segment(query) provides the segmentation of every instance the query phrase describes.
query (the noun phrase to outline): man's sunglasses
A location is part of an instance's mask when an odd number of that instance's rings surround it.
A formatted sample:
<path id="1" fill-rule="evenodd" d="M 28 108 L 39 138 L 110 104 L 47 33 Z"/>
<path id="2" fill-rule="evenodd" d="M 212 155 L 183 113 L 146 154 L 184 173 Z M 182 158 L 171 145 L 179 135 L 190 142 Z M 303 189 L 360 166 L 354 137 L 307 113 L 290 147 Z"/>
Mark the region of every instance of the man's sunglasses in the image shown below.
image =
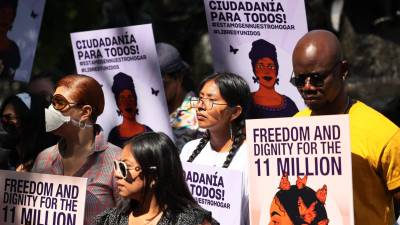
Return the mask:
<path id="1" fill-rule="evenodd" d="M 54 108 L 55 109 L 60 111 L 65 109 L 67 106 L 71 106 L 78 105 L 78 103 L 72 103 L 68 101 L 65 97 L 59 94 L 54 94 L 51 99 L 51 103 Z"/>
<path id="2" fill-rule="evenodd" d="M 303 74 L 295 75 L 293 71 L 290 81 L 292 84 L 298 88 L 300 88 L 304 87 L 308 78 L 309 78 L 308 83 L 315 87 L 322 87 L 327 76 L 334 71 L 337 66 L 341 61 L 339 61 L 329 70 L 323 73 L 319 72 Z"/>

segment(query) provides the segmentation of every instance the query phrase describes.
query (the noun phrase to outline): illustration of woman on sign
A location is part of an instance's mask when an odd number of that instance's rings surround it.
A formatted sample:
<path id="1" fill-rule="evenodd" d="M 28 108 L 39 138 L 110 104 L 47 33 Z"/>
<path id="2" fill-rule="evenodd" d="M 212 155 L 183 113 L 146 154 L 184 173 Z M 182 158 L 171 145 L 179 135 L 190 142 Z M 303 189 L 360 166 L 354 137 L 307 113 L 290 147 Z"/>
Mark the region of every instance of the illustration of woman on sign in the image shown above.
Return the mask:
<path id="1" fill-rule="evenodd" d="M 114 76 L 113 80 L 112 91 L 114 95 L 118 108 L 117 113 L 123 117 L 123 121 L 120 125 L 116 126 L 110 131 L 108 139 L 109 142 L 120 147 L 123 147 L 124 143 L 133 137 L 144 132 L 152 131 L 153 130 L 149 127 L 136 121 L 136 115 L 138 114 L 137 101 L 137 97 L 133 80 L 130 76 L 124 73 L 120 72 Z"/>
<path id="2" fill-rule="evenodd" d="M 249 57 L 251 61 L 253 72 L 256 76 L 252 79 L 259 84 L 259 88 L 256 92 L 252 93 L 252 100 L 249 105 L 249 109 L 247 114 L 247 118 L 252 119 L 265 118 L 288 117 L 293 116 L 298 110 L 298 109 L 294 102 L 288 97 L 279 93 L 275 89 L 275 85 L 279 83 L 278 73 L 279 69 L 279 64 L 277 58 L 277 54 L 276 47 L 272 44 L 265 40 L 260 39 L 253 42 L 251 50 L 249 53 Z"/>
<path id="3" fill-rule="evenodd" d="M 307 176 L 303 177 L 304 178 L 297 177 L 296 185 L 291 185 L 286 174 L 281 177 L 279 190 L 276 194 L 271 203 L 270 212 L 270 220 L 269 225 L 327 225 L 329 221 L 325 207 L 325 203 L 327 195 L 327 186 L 325 185 L 316 192 L 312 189 L 306 186 Z"/>
<path id="4" fill-rule="evenodd" d="M 0 3 L 0 78 L 8 77 L 10 78 L 14 76 L 15 70 L 19 67 L 21 59 L 19 49 L 15 42 L 8 38 L 7 34 L 9 30 L 11 30 L 13 22 L 16 16 L 17 8 L 18 4 L 18 0 L 1 0 Z"/>

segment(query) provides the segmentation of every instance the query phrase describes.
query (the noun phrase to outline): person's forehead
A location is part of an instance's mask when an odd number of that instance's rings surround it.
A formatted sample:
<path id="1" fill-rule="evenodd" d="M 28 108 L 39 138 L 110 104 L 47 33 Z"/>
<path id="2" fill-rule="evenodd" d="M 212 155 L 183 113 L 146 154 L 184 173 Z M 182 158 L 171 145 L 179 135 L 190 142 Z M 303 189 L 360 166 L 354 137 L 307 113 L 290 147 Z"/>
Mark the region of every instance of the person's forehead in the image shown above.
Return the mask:
<path id="1" fill-rule="evenodd" d="M 262 57 L 264 58 L 260 58 L 257 62 L 258 63 L 265 63 L 263 64 L 269 63 L 273 63 L 273 60 L 271 58 L 267 57 Z"/>
<path id="2" fill-rule="evenodd" d="M 14 105 L 10 104 L 7 104 L 4 109 L 3 114 L 4 115 L 15 115 L 16 113 Z"/>
<path id="3" fill-rule="evenodd" d="M 125 95 L 123 96 L 132 95 L 132 91 L 127 89 L 125 89 L 121 91 L 120 95 Z"/>
<path id="4" fill-rule="evenodd" d="M 218 86 L 215 82 L 214 80 L 210 80 L 205 83 L 200 92 L 201 95 L 217 97 L 221 96 L 220 93 L 219 87 Z"/>
<path id="5" fill-rule="evenodd" d="M 331 53 L 323 47 L 319 45 L 309 45 L 302 47 L 298 48 L 294 51 L 293 60 L 293 69 L 295 73 L 304 72 L 315 72 L 324 71 L 330 68 L 334 62 L 335 59 Z"/>
<path id="6" fill-rule="evenodd" d="M 63 96 L 66 99 L 71 102 L 75 99 L 72 98 L 72 93 L 73 93 L 71 89 L 64 86 L 61 86 L 57 87 L 53 95 L 54 95 L 58 94 Z"/>
<path id="7" fill-rule="evenodd" d="M 126 145 L 122 150 L 121 155 L 121 160 L 126 161 L 124 162 L 129 162 L 131 164 L 138 164 L 136 160 L 133 155 L 132 151 L 131 150 L 131 145 L 130 144 Z"/>

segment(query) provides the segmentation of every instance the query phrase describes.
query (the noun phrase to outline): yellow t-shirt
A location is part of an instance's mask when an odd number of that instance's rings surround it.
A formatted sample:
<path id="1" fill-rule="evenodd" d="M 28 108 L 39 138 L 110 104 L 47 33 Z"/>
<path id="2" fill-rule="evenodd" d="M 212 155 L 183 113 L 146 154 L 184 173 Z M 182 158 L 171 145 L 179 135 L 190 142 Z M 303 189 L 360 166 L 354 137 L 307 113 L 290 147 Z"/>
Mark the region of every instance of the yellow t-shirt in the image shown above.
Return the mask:
<path id="1" fill-rule="evenodd" d="M 349 112 L 350 122 L 350 129 L 352 157 L 353 190 L 355 221 L 356 225 L 390 225 L 395 223 L 393 204 L 393 196 L 390 191 L 400 187 L 400 132 L 398 127 L 378 112 L 358 100 L 351 108 Z M 311 109 L 306 109 L 297 113 L 294 117 L 307 116 L 311 115 Z"/>

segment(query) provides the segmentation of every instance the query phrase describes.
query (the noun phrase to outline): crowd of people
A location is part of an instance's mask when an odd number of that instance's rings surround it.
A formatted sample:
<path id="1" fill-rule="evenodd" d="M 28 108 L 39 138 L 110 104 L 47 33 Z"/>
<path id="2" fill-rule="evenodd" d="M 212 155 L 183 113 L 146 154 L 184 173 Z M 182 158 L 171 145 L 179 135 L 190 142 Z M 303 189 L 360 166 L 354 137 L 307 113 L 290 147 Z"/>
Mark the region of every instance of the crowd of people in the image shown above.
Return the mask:
<path id="1" fill-rule="evenodd" d="M 107 138 L 96 120 L 104 111 L 105 101 L 102 86 L 90 76 L 73 74 L 62 77 L 55 86 L 54 92 L 35 94 L 33 90 L 10 96 L 3 101 L 0 108 L 1 124 L 7 134 L 3 138 L 0 153 L 0 165 L 2 169 L 88 178 L 85 209 L 85 224 L 142 224 L 177 225 L 219 224 L 210 212 L 199 206 L 186 185 L 182 162 L 187 162 L 242 171 L 242 194 L 240 224 L 249 225 L 249 200 L 248 149 L 246 143 L 245 120 L 255 118 L 316 116 L 321 115 L 348 114 L 350 119 L 352 170 L 355 224 L 395 224 L 395 204 L 400 203 L 400 129 L 384 116 L 360 101 L 351 98 L 346 91 L 345 82 L 349 75 L 349 64 L 344 58 L 339 41 L 333 33 L 323 30 L 315 30 L 304 35 L 295 46 L 292 57 L 293 69 L 292 83 L 297 88 L 307 107 L 300 111 L 291 99 L 275 91 L 274 87 L 278 82 L 279 67 L 275 46 L 262 39 L 255 41 L 249 55 L 253 70 L 260 87 L 257 92 L 251 93 L 249 86 L 241 76 L 225 72 L 217 72 L 208 76 L 201 82 L 197 94 L 190 76 L 190 66 L 183 60 L 175 47 L 166 43 L 157 43 L 157 50 L 173 136 L 158 132 L 136 120 L 138 110 L 135 86 L 131 77 L 123 73 L 115 74 L 112 88 L 119 113 L 123 118 L 121 124 L 115 126 Z M 277 194 L 275 206 L 283 213 L 274 214 L 269 224 L 329 224 L 327 217 L 316 217 L 311 220 L 300 218 L 278 200 L 287 195 L 287 189 L 281 188 L 283 194 Z M 313 207 L 306 201 L 301 201 L 305 208 Z"/>

